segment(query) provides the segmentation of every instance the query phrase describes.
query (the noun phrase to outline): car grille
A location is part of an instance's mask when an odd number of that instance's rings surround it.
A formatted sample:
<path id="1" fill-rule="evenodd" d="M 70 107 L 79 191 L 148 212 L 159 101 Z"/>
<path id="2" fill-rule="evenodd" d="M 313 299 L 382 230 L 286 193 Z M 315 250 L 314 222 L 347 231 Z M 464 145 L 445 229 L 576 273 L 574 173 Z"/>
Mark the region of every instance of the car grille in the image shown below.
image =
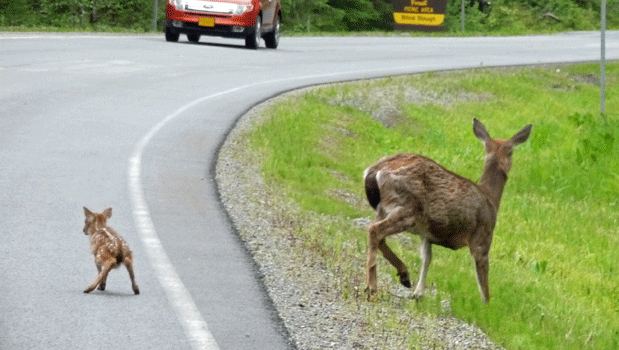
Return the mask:
<path id="1" fill-rule="evenodd" d="M 204 17 L 208 16 L 209 17 L 226 18 L 230 18 L 233 16 L 231 15 L 225 15 L 213 13 L 197 12 L 188 12 L 188 14 L 197 16 Z"/>
<path id="2" fill-rule="evenodd" d="M 220 14 L 225 15 L 232 15 L 233 12 L 236 6 L 235 4 L 231 4 L 218 2 L 193 0 L 186 2 L 184 10 L 189 12 L 204 13 Z"/>

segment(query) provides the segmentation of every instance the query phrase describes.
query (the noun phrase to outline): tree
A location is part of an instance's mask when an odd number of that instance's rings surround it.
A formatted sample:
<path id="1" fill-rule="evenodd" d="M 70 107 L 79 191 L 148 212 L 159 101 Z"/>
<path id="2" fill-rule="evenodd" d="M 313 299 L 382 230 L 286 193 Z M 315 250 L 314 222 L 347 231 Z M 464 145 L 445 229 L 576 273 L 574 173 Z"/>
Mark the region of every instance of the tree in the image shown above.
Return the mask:
<path id="1" fill-rule="evenodd" d="M 294 0 L 282 0 L 282 7 L 284 15 L 284 19 L 288 28 L 294 31 L 328 30 L 342 30 L 341 22 L 344 15 L 344 11 L 335 9 L 327 4 L 329 0 L 306 0 L 302 1 Z"/>
<path id="2" fill-rule="evenodd" d="M 379 18 L 379 15 L 370 0 L 329 0 L 328 5 L 336 9 L 343 11 L 344 15 L 342 19 L 342 24 L 346 27 L 342 29 L 357 31 L 364 30 L 371 30 L 371 23 Z"/>

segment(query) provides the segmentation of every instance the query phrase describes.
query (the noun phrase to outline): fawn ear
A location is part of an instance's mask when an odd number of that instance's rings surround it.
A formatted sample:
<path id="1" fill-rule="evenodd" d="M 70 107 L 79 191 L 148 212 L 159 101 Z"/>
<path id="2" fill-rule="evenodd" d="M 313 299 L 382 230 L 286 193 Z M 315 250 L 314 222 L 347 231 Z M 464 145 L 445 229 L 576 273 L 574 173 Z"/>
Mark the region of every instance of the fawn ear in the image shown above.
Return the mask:
<path id="1" fill-rule="evenodd" d="M 516 146 L 524 142 L 529 138 L 532 128 L 533 124 L 530 124 L 526 126 L 512 137 L 509 141 L 515 146 Z"/>
<path id="2" fill-rule="evenodd" d="M 476 137 L 481 141 L 485 143 L 489 140 L 491 139 L 491 138 L 484 125 L 479 121 L 475 118 L 473 118 L 473 130 Z"/>
<path id="3" fill-rule="evenodd" d="M 112 208 L 110 208 L 112 207 L 108 208 L 103 211 L 103 215 L 108 219 L 112 216 Z"/>
<path id="4" fill-rule="evenodd" d="M 83 207 L 85 215 L 86 216 L 91 216 L 92 214 L 92 213 L 88 208 L 84 207 Z"/>

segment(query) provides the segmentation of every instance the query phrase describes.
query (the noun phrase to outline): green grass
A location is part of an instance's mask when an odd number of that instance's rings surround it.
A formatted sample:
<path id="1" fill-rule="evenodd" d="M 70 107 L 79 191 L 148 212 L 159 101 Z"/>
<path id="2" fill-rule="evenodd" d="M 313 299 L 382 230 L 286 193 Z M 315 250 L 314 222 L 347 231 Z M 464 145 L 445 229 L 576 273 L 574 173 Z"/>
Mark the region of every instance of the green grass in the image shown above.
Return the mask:
<path id="1" fill-rule="evenodd" d="M 387 292 L 398 285 L 395 270 L 379 258 L 379 288 L 383 291 L 375 305 L 393 314 L 442 315 L 440 301 L 449 298 L 453 315 L 483 328 L 493 341 L 510 349 L 619 349 L 619 197 L 619 64 L 613 63 L 607 67 L 606 117 L 599 117 L 599 87 L 595 84 L 600 67 L 594 64 L 423 74 L 324 87 L 302 95 L 289 97 L 265 112 L 273 116 L 250 134 L 251 145 L 264 155 L 263 174 L 271 187 L 281 189 L 305 212 L 310 222 L 295 228 L 294 234 L 319 255 L 339 277 L 342 296 L 353 304 L 363 302 L 364 268 L 366 232 L 352 224 L 352 219 L 374 215 L 363 199 L 362 172 L 382 156 L 403 151 L 427 155 L 452 170 L 475 181 L 480 177 L 483 159 L 483 146 L 472 133 L 472 117 L 482 120 L 493 137 L 508 138 L 527 124 L 534 123 L 531 139 L 515 150 L 512 170 L 505 190 L 491 252 L 490 286 L 491 300 L 486 306 L 480 302 L 473 264 L 466 249 L 455 252 L 436 247 L 427 282 L 437 290 L 419 302 L 399 299 Z M 416 247 L 418 239 L 413 236 L 412 243 L 396 238 L 389 239 L 389 244 L 408 265 L 413 278 L 417 278 L 420 259 Z M 373 118 L 387 104 L 396 109 L 394 126 L 387 128 Z M 398 328 L 407 327 L 397 322 L 385 322 L 384 327 Z M 409 343 L 414 348 L 416 334 L 411 332 Z M 369 324 L 378 316 L 368 312 Z M 384 98 L 375 98 L 381 91 L 386 93 Z"/>

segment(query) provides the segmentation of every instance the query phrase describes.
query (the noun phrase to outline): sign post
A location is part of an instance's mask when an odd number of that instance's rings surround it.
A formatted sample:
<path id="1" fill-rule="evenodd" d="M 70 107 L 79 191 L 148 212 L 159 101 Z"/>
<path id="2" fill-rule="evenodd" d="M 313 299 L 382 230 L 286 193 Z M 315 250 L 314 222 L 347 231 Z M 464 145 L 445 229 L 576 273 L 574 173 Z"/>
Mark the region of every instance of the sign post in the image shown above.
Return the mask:
<path id="1" fill-rule="evenodd" d="M 440 31 L 444 30 L 444 23 L 447 0 L 393 0 L 395 29 L 406 30 L 436 31 Z"/>
<path id="2" fill-rule="evenodd" d="M 603 118 L 605 111 L 605 94 L 606 76 L 605 67 L 606 69 L 605 48 L 606 14 L 606 0 L 602 0 L 601 9 L 601 41 L 600 76 L 600 112 Z"/>
<path id="3" fill-rule="evenodd" d="M 158 0 L 154 0 L 154 6 L 153 23 L 153 29 L 156 33 L 157 29 L 157 25 L 158 7 Z"/>
<path id="4" fill-rule="evenodd" d="M 461 31 L 464 32 L 465 30 L 465 0 L 462 0 L 461 5 Z"/>

